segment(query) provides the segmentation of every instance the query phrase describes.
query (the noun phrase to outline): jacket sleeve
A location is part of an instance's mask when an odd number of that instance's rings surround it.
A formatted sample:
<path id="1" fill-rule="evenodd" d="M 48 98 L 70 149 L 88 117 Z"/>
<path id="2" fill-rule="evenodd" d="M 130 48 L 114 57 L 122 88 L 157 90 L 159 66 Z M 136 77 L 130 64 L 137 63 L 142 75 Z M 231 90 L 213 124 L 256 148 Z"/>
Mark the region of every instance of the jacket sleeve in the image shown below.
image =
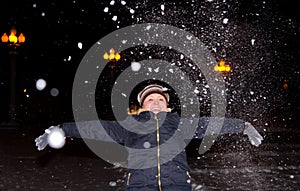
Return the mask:
<path id="1" fill-rule="evenodd" d="M 184 131 L 185 135 L 183 136 L 190 139 L 193 138 L 197 138 L 201 139 L 205 136 L 219 134 L 217 135 L 231 134 L 240 133 L 244 131 L 245 123 L 243 120 L 235 118 L 212 117 L 201 117 L 196 119 L 184 121 L 182 124 L 185 124 Z"/>
<path id="2" fill-rule="evenodd" d="M 98 140 L 110 142 L 114 142 L 123 143 L 123 137 L 125 137 L 125 135 L 126 131 L 115 121 L 94 120 L 94 121 L 73 122 L 63 123 L 61 126 L 62 129 L 68 137 L 74 137 L 88 139 Z"/>

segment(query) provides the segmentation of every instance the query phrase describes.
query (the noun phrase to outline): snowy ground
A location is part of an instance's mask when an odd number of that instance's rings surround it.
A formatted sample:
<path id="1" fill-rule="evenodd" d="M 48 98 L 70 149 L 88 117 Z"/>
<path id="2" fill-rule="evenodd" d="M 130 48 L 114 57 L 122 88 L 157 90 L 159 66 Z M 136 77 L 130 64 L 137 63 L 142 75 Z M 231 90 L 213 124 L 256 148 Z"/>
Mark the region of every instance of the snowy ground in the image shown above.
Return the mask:
<path id="1" fill-rule="evenodd" d="M 0 190 L 90 190 L 109 191 L 122 190 L 125 169 L 114 166 L 100 159 L 91 152 L 80 139 L 68 140 L 68 144 L 64 148 L 60 150 L 47 149 L 40 152 L 36 150 L 33 140 L 37 133 L 25 131 L 9 131 L 5 130 L 0 132 Z M 221 190 L 299 190 L 300 186 L 300 151 L 299 133 L 292 133 L 280 134 L 280 138 L 278 138 L 278 133 L 269 133 L 269 138 L 265 140 L 264 144 L 258 148 L 251 147 L 246 140 L 239 141 L 238 146 L 236 146 L 236 140 L 240 138 L 239 136 L 227 137 L 227 141 L 219 141 L 205 155 L 199 156 L 195 150 L 197 147 L 197 142 L 193 142 L 187 149 L 189 162 L 191 167 L 191 174 L 193 178 L 193 188 L 200 191 Z"/>

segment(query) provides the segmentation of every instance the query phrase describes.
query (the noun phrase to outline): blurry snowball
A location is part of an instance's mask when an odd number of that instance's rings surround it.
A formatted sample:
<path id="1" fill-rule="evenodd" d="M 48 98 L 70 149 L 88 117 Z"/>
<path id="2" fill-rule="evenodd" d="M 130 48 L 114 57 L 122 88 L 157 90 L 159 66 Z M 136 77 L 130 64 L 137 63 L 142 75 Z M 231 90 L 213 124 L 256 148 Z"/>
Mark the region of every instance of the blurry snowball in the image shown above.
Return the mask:
<path id="1" fill-rule="evenodd" d="M 197 89 L 194 89 L 194 93 L 199 94 L 201 92 Z"/>
<path id="2" fill-rule="evenodd" d="M 115 1 L 113 0 L 110 2 L 110 5 L 114 5 L 115 3 Z"/>
<path id="3" fill-rule="evenodd" d="M 58 96 L 59 92 L 60 91 L 56 88 L 52 88 L 50 91 L 51 96 L 55 96 L 54 97 Z"/>
<path id="4" fill-rule="evenodd" d="M 36 82 L 36 88 L 41 91 L 42 90 L 46 87 L 46 81 L 43 79 L 38 79 Z"/>
<path id="5" fill-rule="evenodd" d="M 78 42 L 78 48 L 81 49 L 82 49 L 83 45 L 81 42 Z"/>
<path id="6" fill-rule="evenodd" d="M 189 40 L 191 40 L 193 36 L 192 35 L 188 35 L 185 37 Z"/>
<path id="7" fill-rule="evenodd" d="M 113 16 L 112 20 L 115 21 L 117 20 L 117 16 L 115 16 L 117 15 Z"/>
<path id="8" fill-rule="evenodd" d="M 122 0 L 121 3 L 122 5 L 126 5 L 126 1 Z"/>
<path id="9" fill-rule="evenodd" d="M 108 12 L 109 8 L 107 7 L 105 7 L 104 10 L 104 12 Z"/>
<path id="10" fill-rule="evenodd" d="M 151 144 L 150 143 L 146 141 L 146 143 L 145 141 L 143 145 L 144 147 L 145 148 L 150 148 Z"/>
<path id="11" fill-rule="evenodd" d="M 131 9 L 130 8 L 130 13 L 133 14 L 135 13 L 135 10 Z"/>
<path id="12" fill-rule="evenodd" d="M 53 148 L 58 149 L 62 148 L 64 146 L 66 141 L 65 140 L 65 136 L 64 132 L 60 129 L 58 128 L 56 128 L 52 130 L 51 131 L 47 137 L 47 139 L 49 146 Z"/>
<path id="13" fill-rule="evenodd" d="M 109 184 L 109 186 L 114 187 L 118 184 L 114 181 L 110 181 Z"/>
<path id="14" fill-rule="evenodd" d="M 131 67 L 132 71 L 136 71 L 135 72 L 140 70 L 141 66 L 142 65 L 138 62 L 131 62 Z"/>
<path id="15" fill-rule="evenodd" d="M 224 18 L 223 21 L 224 24 L 227 24 L 229 19 L 228 18 Z"/>

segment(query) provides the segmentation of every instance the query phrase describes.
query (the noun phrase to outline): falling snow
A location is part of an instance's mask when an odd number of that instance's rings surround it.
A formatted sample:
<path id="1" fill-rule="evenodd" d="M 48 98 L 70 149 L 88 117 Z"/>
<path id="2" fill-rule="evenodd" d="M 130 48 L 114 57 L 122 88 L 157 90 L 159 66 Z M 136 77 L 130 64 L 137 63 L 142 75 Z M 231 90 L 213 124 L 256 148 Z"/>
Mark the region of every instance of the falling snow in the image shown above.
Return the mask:
<path id="1" fill-rule="evenodd" d="M 192 0 L 175 2 L 163 1 L 134 1 L 113 0 L 85 2 L 75 1 L 61 3 L 53 1 L 35 2 L 13 11 L 14 15 L 2 15 L 1 20 L 1 30 L 10 30 L 3 27 L 15 26 L 20 31 L 24 31 L 28 41 L 27 50 L 19 53 L 21 61 L 17 65 L 17 92 L 23 92 L 27 99 L 21 104 L 20 109 L 26 116 L 18 120 L 25 122 L 29 120 L 36 122 L 40 119 L 49 120 L 45 123 L 61 120 L 58 115 L 72 120 L 72 112 L 69 105 L 74 77 L 80 62 L 91 46 L 104 36 L 120 28 L 134 24 L 145 23 L 161 23 L 171 25 L 192 33 L 182 38 L 189 41 L 193 41 L 197 38 L 205 45 L 215 59 L 215 65 L 222 59 L 231 66 L 232 71 L 212 79 L 218 82 L 224 82 L 225 90 L 217 90 L 220 95 L 225 95 L 227 103 L 226 116 L 239 118 L 253 122 L 258 128 L 266 133 L 287 127 L 297 120 L 299 108 L 297 104 L 299 87 L 299 72 L 298 55 L 299 43 L 297 39 L 299 32 L 299 23 L 290 12 L 280 15 L 280 4 L 276 1 L 259 1 L 250 3 L 237 1 L 218 1 L 214 0 L 196 1 Z M 172 47 L 156 47 L 148 43 L 141 42 L 143 49 L 131 49 L 125 59 L 134 76 L 138 73 L 146 71 L 145 75 L 162 74 L 165 80 L 171 75 L 176 75 L 180 91 L 197 95 L 201 105 L 201 114 L 210 116 L 212 107 L 211 98 L 211 91 L 212 87 L 207 84 L 208 77 L 215 75 L 212 67 L 210 76 L 205 76 L 202 68 L 197 68 L 197 63 L 193 63 L 189 55 L 185 55 L 181 52 L 174 52 Z M 218 161 L 224 166 L 218 170 L 195 169 L 193 173 L 198 176 L 209 176 L 222 182 L 221 174 L 225 176 L 241 170 L 247 178 L 250 172 L 253 176 L 249 182 L 257 182 L 263 186 L 259 173 L 280 175 L 282 171 L 300 168 L 276 160 L 274 164 L 282 163 L 282 166 L 274 167 L 248 168 L 225 164 L 226 159 Z M 114 76 L 111 71 L 124 71 L 125 62 L 120 64 L 112 65 L 104 79 L 105 88 L 100 90 L 106 94 L 109 90 L 108 85 L 113 84 Z M 140 63 L 144 59 L 166 59 L 172 67 L 165 70 L 159 67 L 151 67 L 145 66 Z M 2 63 L 0 70 L 0 92 L 9 92 L 9 73 Z M 197 101 L 186 98 L 186 102 L 182 103 L 182 108 L 188 108 Z M 262 177 L 274 184 L 283 177 L 272 175 L 275 177 Z M 193 184 L 194 190 L 206 190 L 207 185 L 201 184 L 201 179 L 199 184 Z M 181 83 L 188 80 L 192 81 L 195 87 L 180 87 Z M 300 177 L 296 173 L 285 175 L 290 181 L 294 181 Z M 110 187 L 115 187 L 119 185 L 118 181 L 112 180 L 106 183 Z M 107 64 L 102 60 L 102 55 L 99 55 L 99 62 L 95 68 L 99 71 L 101 64 Z M 170 31 L 170 38 L 164 39 L 171 42 L 176 35 L 174 31 Z M 47 107 L 50 98 L 57 102 L 52 108 Z M 95 83 L 89 79 L 83 82 L 84 86 Z M 128 39 L 122 39 L 120 43 L 126 45 L 130 43 Z M 155 30 L 149 24 L 144 32 Z M 131 96 L 123 92 L 120 92 L 124 99 Z M 184 71 L 186 75 L 178 74 L 176 68 Z M 41 103 L 32 104 L 36 96 Z M 47 80 L 41 79 L 35 80 L 39 76 L 43 76 Z M 2 52 L 1 57 L 6 57 Z M 275 150 L 282 148 L 278 146 Z M 230 182 L 235 183 L 237 179 Z M 281 185 L 289 184 L 286 182 Z"/>

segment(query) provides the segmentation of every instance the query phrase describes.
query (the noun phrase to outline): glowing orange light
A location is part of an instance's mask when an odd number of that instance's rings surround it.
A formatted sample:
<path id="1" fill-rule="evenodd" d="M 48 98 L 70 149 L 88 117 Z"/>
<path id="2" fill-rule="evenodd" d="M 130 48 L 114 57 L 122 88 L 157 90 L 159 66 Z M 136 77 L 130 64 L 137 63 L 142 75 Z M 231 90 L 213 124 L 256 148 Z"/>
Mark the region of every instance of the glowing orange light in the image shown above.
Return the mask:
<path id="1" fill-rule="evenodd" d="M 18 38 L 19 43 L 24 43 L 25 41 L 25 36 L 23 34 L 22 32 Z"/>
<path id="2" fill-rule="evenodd" d="M 288 81 L 286 80 L 284 80 L 283 88 L 286 90 L 288 89 Z"/>
<path id="3" fill-rule="evenodd" d="M 110 50 L 110 54 L 115 54 L 115 52 L 114 48 L 111 48 Z"/>
<path id="4" fill-rule="evenodd" d="M 8 41 L 8 37 L 6 33 L 4 33 L 1 38 L 1 41 L 5 43 L 9 42 Z"/>
<path id="5" fill-rule="evenodd" d="M 223 73 L 227 73 L 231 71 L 231 67 L 227 64 L 226 64 L 224 60 L 221 60 L 218 64 L 214 66 L 214 71 L 217 72 Z"/>
<path id="6" fill-rule="evenodd" d="M 103 57 L 105 60 L 116 61 L 120 60 L 121 56 L 118 52 L 117 54 L 116 52 L 112 47 L 109 52 L 110 53 L 105 52 L 103 56 Z"/>
<path id="7" fill-rule="evenodd" d="M 9 41 L 13 43 L 17 43 L 17 38 L 14 34 L 10 34 L 9 37 Z"/>
<path id="8" fill-rule="evenodd" d="M 103 56 L 104 59 L 107 60 L 108 60 L 109 56 L 107 52 L 105 52 L 105 54 Z"/>
<path id="9" fill-rule="evenodd" d="M 5 32 L 2 36 L 1 39 L 1 41 L 4 43 L 11 43 L 17 45 L 17 46 L 21 44 L 18 43 L 24 43 L 25 41 L 25 37 L 23 33 L 19 33 L 21 34 L 17 37 L 17 33 L 16 29 L 12 28 L 14 29 L 11 29 L 9 37 Z"/>
<path id="10" fill-rule="evenodd" d="M 117 60 L 119 60 L 121 57 L 119 53 L 116 53 L 115 58 Z"/>
<path id="11" fill-rule="evenodd" d="M 109 56 L 109 60 L 113 60 L 115 57 L 115 55 L 114 54 L 110 54 Z"/>

